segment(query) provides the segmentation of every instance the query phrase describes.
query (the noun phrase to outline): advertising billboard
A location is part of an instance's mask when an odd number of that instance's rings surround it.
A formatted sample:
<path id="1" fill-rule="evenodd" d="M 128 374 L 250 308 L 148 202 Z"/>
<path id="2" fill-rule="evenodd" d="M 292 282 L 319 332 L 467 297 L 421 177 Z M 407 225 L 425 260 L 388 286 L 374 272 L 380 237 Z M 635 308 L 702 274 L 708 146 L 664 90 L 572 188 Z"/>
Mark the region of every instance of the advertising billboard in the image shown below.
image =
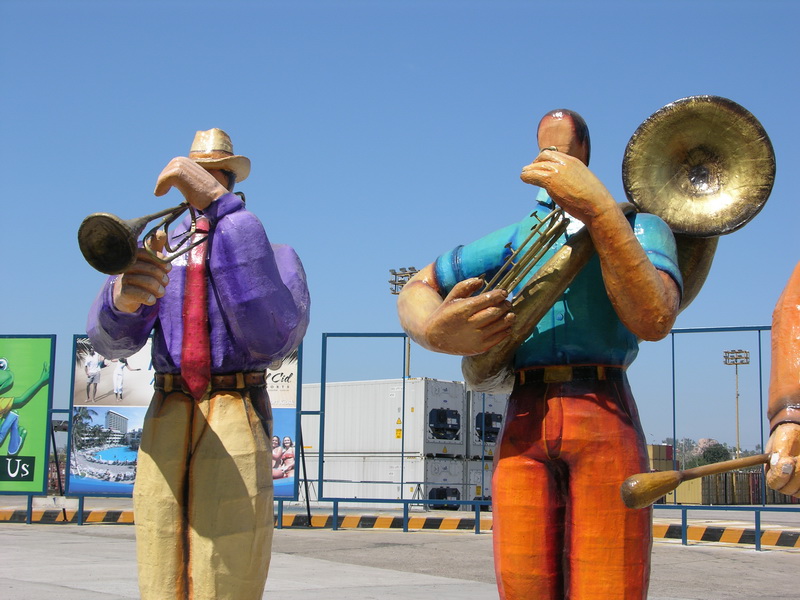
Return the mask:
<path id="1" fill-rule="evenodd" d="M 0 338 L 0 494 L 45 493 L 47 484 L 50 423 L 50 411 L 52 404 L 52 367 L 55 355 L 55 335 L 31 336 L 2 336 Z"/>
<path id="2" fill-rule="evenodd" d="M 86 336 L 75 335 L 74 340 L 73 357 L 72 416 L 67 490 L 69 494 L 93 496 L 132 495 L 136 474 L 138 451 L 144 418 L 153 394 L 154 373 L 151 362 L 151 341 L 128 359 L 108 359 L 98 354 Z"/>
<path id="3" fill-rule="evenodd" d="M 107 359 L 96 352 L 86 335 L 75 335 L 74 340 L 70 444 L 67 490 L 70 495 L 101 496 L 132 496 L 144 418 L 153 395 L 155 374 L 151 360 L 151 341 L 128 359 Z M 298 426 L 298 401 L 300 369 L 300 354 L 298 350 L 267 371 L 267 388 L 273 412 L 272 469 L 275 497 L 279 499 L 295 499 L 297 495 L 297 481 L 295 463 Z"/>
<path id="4" fill-rule="evenodd" d="M 281 364 L 267 370 L 267 388 L 273 413 L 273 435 L 272 439 L 274 495 L 276 499 L 296 499 L 300 456 L 299 455 L 298 424 L 299 418 L 298 397 L 300 386 L 302 345 L 298 350 L 286 357 Z"/>

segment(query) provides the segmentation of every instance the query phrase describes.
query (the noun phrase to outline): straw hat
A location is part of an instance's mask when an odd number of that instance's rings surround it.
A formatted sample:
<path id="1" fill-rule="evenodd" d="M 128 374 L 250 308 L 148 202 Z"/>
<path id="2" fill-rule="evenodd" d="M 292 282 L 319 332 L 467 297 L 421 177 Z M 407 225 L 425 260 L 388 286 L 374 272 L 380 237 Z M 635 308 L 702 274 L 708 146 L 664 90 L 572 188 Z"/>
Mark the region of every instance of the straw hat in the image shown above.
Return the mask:
<path id="1" fill-rule="evenodd" d="M 206 169 L 219 169 L 233 172 L 236 176 L 236 181 L 240 182 L 246 179 L 250 172 L 250 160 L 246 157 L 234 154 L 231 140 L 228 134 L 220 129 L 214 128 L 206 131 L 197 131 L 188 156 Z"/>

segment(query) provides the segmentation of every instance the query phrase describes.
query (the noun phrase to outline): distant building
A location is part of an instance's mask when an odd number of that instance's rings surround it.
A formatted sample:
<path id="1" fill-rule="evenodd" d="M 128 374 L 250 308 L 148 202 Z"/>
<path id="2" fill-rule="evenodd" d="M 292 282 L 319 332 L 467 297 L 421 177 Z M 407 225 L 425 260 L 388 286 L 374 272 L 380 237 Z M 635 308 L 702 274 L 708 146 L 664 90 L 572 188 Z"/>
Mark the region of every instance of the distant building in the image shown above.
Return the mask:
<path id="1" fill-rule="evenodd" d="M 138 449 L 140 445 L 142 433 L 142 429 L 140 428 L 138 429 L 134 429 L 126 433 L 123 439 L 123 443 L 127 445 L 132 449 Z"/>
<path id="2" fill-rule="evenodd" d="M 107 435 L 106 440 L 106 445 L 121 445 L 124 435 L 124 434 L 119 431 L 114 429 L 104 428 L 102 431 Z"/>
<path id="3" fill-rule="evenodd" d="M 114 430 L 124 435 L 128 429 L 128 418 L 121 414 L 108 409 L 105 419 L 105 424 L 106 428 Z"/>

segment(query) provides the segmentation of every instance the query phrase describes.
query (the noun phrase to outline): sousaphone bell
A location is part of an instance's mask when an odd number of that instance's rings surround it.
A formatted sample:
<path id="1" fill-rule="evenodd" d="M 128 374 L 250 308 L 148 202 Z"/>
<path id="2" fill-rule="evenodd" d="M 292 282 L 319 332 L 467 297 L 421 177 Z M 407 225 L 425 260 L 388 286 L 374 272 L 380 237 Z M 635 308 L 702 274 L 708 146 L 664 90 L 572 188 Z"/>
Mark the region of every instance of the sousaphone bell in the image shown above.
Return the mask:
<path id="1" fill-rule="evenodd" d="M 758 120 L 742 106 L 726 98 L 710 95 L 699 95 L 680 99 L 662 107 L 640 125 L 629 140 L 623 157 L 622 172 L 623 186 L 628 199 L 639 211 L 656 214 L 667 223 L 675 235 L 680 269 L 685 282 L 681 308 L 685 309 L 698 293 L 709 271 L 719 237 L 737 231 L 755 217 L 768 200 L 774 182 L 776 165 L 773 147 L 766 132 Z"/>

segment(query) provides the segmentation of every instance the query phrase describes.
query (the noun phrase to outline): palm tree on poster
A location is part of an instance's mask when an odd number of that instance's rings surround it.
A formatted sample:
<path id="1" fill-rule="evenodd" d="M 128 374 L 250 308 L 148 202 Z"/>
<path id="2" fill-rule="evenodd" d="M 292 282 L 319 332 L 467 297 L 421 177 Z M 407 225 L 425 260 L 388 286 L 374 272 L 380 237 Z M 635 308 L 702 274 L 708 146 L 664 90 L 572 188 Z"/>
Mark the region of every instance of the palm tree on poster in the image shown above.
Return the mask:
<path id="1" fill-rule="evenodd" d="M 98 415 L 97 411 L 88 407 L 82 406 L 73 409 L 71 443 L 71 447 L 73 460 L 73 464 L 77 467 L 77 452 L 79 447 L 84 447 L 83 440 L 88 431 L 94 417 Z"/>

